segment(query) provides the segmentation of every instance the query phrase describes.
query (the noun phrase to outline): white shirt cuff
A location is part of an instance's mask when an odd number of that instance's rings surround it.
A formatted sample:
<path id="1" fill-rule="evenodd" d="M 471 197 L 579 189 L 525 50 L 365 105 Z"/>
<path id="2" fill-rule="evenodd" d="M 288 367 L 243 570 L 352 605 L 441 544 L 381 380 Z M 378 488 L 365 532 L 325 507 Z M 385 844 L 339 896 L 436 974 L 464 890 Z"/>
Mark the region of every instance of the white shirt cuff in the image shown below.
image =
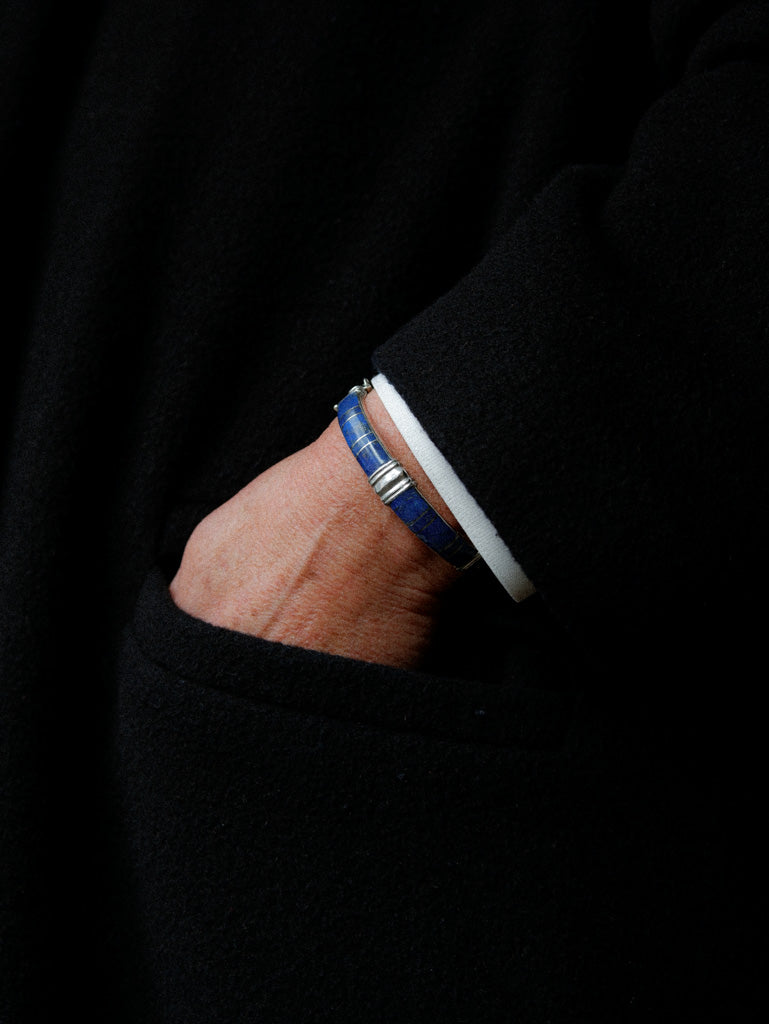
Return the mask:
<path id="1" fill-rule="evenodd" d="M 491 522 L 421 425 L 403 399 L 384 374 L 380 373 L 373 378 L 372 383 L 386 409 L 415 458 L 489 568 L 517 603 L 535 592 L 534 587 Z"/>

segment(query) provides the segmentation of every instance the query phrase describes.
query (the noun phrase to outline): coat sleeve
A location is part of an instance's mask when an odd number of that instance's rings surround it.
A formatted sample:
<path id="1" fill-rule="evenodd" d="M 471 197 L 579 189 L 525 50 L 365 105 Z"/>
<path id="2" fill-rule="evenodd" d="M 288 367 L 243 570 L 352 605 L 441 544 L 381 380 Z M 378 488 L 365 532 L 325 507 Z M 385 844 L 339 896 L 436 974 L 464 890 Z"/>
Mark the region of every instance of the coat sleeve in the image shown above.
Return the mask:
<path id="1" fill-rule="evenodd" d="M 637 123 L 624 166 L 565 165 L 467 277 L 377 350 L 375 359 L 497 528 L 543 597 L 599 662 L 610 663 L 636 643 L 644 664 L 672 642 L 680 657 L 715 623 L 742 622 L 766 575 L 767 329 L 769 318 L 767 158 L 769 151 L 769 11 L 764 3 L 716 4 L 665 4 L 658 5 L 652 27 L 661 83 L 659 94 Z"/>

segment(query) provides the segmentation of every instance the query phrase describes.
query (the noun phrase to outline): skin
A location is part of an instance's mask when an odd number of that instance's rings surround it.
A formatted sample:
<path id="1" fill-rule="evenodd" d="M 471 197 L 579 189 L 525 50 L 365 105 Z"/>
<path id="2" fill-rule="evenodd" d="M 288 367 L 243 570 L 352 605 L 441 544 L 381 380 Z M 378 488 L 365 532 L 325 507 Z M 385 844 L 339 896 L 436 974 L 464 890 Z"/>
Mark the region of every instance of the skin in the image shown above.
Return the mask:
<path id="1" fill-rule="evenodd" d="M 440 612 L 441 598 L 460 579 L 460 574 L 419 540 L 373 492 L 334 420 L 316 441 L 267 470 L 203 520 L 189 538 L 179 569 L 169 588 L 174 601 L 183 611 L 212 624 L 270 640 L 356 659 L 404 668 L 418 668 L 425 656 Z M 366 413 L 390 452 L 405 465 L 429 502 L 456 528 L 455 521 L 411 454 L 375 392 L 365 398 Z"/>

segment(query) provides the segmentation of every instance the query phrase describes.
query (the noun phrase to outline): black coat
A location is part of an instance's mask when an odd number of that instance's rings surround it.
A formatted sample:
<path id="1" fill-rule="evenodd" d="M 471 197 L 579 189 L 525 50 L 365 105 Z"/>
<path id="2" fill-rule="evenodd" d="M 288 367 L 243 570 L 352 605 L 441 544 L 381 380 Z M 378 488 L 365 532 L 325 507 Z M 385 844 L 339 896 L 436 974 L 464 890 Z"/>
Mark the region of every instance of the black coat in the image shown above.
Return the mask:
<path id="1" fill-rule="evenodd" d="M 2 855 L 0 1021 L 54 1021 L 70 1005 L 82 1021 L 240 1022 L 745 1021 L 759 1008 L 763 907 L 756 835 L 763 781 L 759 716 L 767 594 L 769 10 L 760 0 L 414 0 L 378 5 L 332 0 L 223 3 L 109 0 L 71 5 L 16 0 L 0 14 L 0 150 L 6 271 L 0 379 L 5 445 L 2 551 Z M 432 664 L 414 673 L 303 651 L 214 628 L 177 610 L 166 589 L 194 524 L 265 468 L 314 439 L 347 389 L 377 367 L 386 372 L 532 578 L 538 594 L 517 607 L 483 568 L 452 599 Z"/>

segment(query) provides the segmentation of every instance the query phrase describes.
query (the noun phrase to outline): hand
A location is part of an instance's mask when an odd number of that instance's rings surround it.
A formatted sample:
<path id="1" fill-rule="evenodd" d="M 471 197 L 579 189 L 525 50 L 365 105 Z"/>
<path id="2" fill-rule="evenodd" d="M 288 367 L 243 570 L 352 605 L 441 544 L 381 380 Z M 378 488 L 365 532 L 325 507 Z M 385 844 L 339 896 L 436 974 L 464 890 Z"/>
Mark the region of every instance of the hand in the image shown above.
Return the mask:
<path id="1" fill-rule="evenodd" d="M 271 640 L 361 660 L 407 668 L 417 668 L 426 653 L 438 617 L 441 595 L 458 580 L 459 573 L 423 544 L 374 493 L 343 438 L 335 420 L 315 442 L 266 471 L 199 524 L 188 541 L 178 572 L 169 588 L 176 604 L 187 613 L 219 626 Z M 430 502 L 455 526 L 448 511 L 413 459 L 375 393 L 366 398 L 367 415 L 392 454 L 404 463 Z"/>

